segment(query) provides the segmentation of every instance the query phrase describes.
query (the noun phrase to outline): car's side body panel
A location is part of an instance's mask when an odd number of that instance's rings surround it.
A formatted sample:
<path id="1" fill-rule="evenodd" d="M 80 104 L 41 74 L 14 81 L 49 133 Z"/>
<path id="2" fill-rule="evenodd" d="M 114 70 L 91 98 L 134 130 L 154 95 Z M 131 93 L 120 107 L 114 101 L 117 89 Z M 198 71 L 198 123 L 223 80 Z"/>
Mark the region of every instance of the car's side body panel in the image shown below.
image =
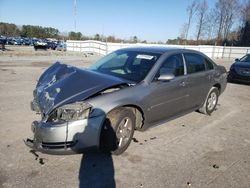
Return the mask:
<path id="1" fill-rule="evenodd" d="M 186 104 L 188 96 L 188 89 L 185 83 L 186 83 L 186 76 L 182 76 L 168 82 L 156 81 L 152 82 L 147 88 L 149 94 L 143 98 L 142 102 L 146 104 L 146 106 L 145 104 L 147 111 L 145 112 L 149 123 L 153 123 L 158 121 L 164 119 L 168 118 L 181 111 L 186 110 Z"/>

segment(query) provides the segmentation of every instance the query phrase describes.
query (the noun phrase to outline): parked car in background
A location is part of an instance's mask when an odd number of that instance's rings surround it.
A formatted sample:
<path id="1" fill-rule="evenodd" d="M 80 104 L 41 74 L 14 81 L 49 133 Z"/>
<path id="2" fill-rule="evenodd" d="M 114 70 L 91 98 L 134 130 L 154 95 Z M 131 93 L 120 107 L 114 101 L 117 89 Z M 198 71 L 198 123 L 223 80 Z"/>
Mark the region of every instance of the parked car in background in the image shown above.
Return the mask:
<path id="1" fill-rule="evenodd" d="M 14 41 L 13 37 L 8 37 L 7 39 L 7 43 L 6 44 L 10 45 L 14 45 Z"/>
<path id="2" fill-rule="evenodd" d="M 32 40 L 29 38 L 23 38 L 22 44 L 27 46 L 32 45 Z"/>
<path id="3" fill-rule="evenodd" d="M 48 48 L 49 49 L 55 50 L 57 46 L 57 42 L 49 41 L 47 42 Z"/>
<path id="4" fill-rule="evenodd" d="M 64 43 L 59 43 L 58 45 L 57 43 L 56 50 L 59 51 L 66 51 L 66 44 Z"/>
<path id="5" fill-rule="evenodd" d="M 234 63 L 231 65 L 230 70 L 228 74 L 228 81 L 231 82 L 235 82 L 250 83 L 250 54 L 248 54 L 246 55 L 240 59 L 236 59 Z"/>
<path id="6" fill-rule="evenodd" d="M 121 154 L 126 150 L 130 143 L 135 130 L 144 130 L 150 126 L 158 124 L 163 121 L 167 120 L 198 110 L 203 113 L 209 115 L 215 110 L 219 97 L 226 88 L 227 80 L 227 76 L 226 69 L 222 66 L 216 65 L 213 61 L 203 54 L 199 52 L 185 49 L 155 48 L 130 48 L 118 50 L 104 57 L 87 69 L 82 69 L 67 65 L 57 62 L 45 71 L 41 76 L 33 93 L 34 99 L 31 104 L 31 109 L 41 114 L 41 120 L 33 122 L 31 127 L 34 134 L 33 138 L 25 140 L 26 145 L 37 151 L 52 154 L 59 154 L 80 153 L 92 148 L 98 148 L 103 151 L 111 152 L 114 154 Z"/>
<path id="7" fill-rule="evenodd" d="M 16 38 L 15 40 L 14 38 L 14 45 L 22 45 L 22 40 L 20 38 Z"/>
<path id="8" fill-rule="evenodd" d="M 48 48 L 48 44 L 45 42 L 41 40 L 39 40 L 35 42 L 34 42 L 33 46 L 34 44 L 34 49 L 36 50 L 40 49 L 47 50 Z"/>

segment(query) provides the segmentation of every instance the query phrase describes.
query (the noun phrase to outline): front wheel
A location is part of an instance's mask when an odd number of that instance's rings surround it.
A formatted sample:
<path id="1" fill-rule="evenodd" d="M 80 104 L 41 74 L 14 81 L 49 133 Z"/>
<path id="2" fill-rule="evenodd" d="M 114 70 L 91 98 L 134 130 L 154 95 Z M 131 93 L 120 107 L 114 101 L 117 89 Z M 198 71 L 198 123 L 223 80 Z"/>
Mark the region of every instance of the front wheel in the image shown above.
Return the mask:
<path id="1" fill-rule="evenodd" d="M 108 114 L 104 124 L 101 132 L 100 143 L 100 147 L 101 151 L 108 152 L 110 152 L 116 155 L 119 155 L 123 153 L 128 147 L 132 139 L 134 133 L 135 125 L 135 116 L 132 110 L 128 108 L 122 108 L 113 111 Z"/>
<path id="2" fill-rule="evenodd" d="M 212 87 L 209 92 L 205 102 L 201 108 L 200 107 L 199 111 L 204 114 L 211 115 L 211 114 L 215 109 L 217 105 L 218 102 L 219 92 L 218 88 L 214 87 Z"/>

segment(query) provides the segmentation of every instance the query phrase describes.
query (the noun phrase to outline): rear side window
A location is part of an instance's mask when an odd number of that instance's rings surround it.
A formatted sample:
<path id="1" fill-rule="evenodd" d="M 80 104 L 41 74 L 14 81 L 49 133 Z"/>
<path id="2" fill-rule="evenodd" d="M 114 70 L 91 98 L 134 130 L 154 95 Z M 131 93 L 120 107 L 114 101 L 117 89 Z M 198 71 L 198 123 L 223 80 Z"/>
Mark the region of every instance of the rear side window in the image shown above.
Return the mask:
<path id="1" fill-rule="evenodd" d="M 214 69 L 214 65 L 213 64 L 210 60 L 206 59 L 205 60 L 207 70 L 211 70 Z"/>
<path id="2" fill-rule="evenodd" d="M 205 65 L 205 61 L 204 57 L 198 54 L 186 53 L 188 54 L 184 54 L 185 59 L 187 67 L 187 73 L 189 74 L 205 71 L 206 69 Z"/>

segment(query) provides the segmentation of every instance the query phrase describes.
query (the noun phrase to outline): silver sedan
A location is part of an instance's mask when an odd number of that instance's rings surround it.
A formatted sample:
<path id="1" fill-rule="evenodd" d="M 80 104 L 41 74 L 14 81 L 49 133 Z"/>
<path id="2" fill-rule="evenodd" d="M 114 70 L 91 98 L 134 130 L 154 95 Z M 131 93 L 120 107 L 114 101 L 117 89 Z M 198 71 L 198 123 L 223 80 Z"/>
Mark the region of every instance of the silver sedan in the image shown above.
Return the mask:
<path id="1" fill-rule="evenodd" d="M 190 112 L 197 111 L 210 115 L 216 107 L 219 95 L 225 90 L 227 81 L 227 75 L 224 67 L 216 65 L 213 61 L 203 54 L 197 51 L 182 49 L 158 48 L 129 48 L 116 51 L 104 57 L 87 69 L 82 69 L 63 64 L 57 62 L 45 71 L 41 76 L 33 93 L 35 98 L 31 103 L 31 109 L 41 114 L 41 120 L 33 122 L 31 127 L 34 134 L 32 138 L 25 141 L 26 145 L 37 151 L 52 154 L 60 154 L 81 153 L 87 150 L 95 148 L 118 155 L 124 152 L 129 145 L 133 136 L 135 130 L 144 130 L 150 126 L 157 124 L 163 121 L 175 118 Z"/>

